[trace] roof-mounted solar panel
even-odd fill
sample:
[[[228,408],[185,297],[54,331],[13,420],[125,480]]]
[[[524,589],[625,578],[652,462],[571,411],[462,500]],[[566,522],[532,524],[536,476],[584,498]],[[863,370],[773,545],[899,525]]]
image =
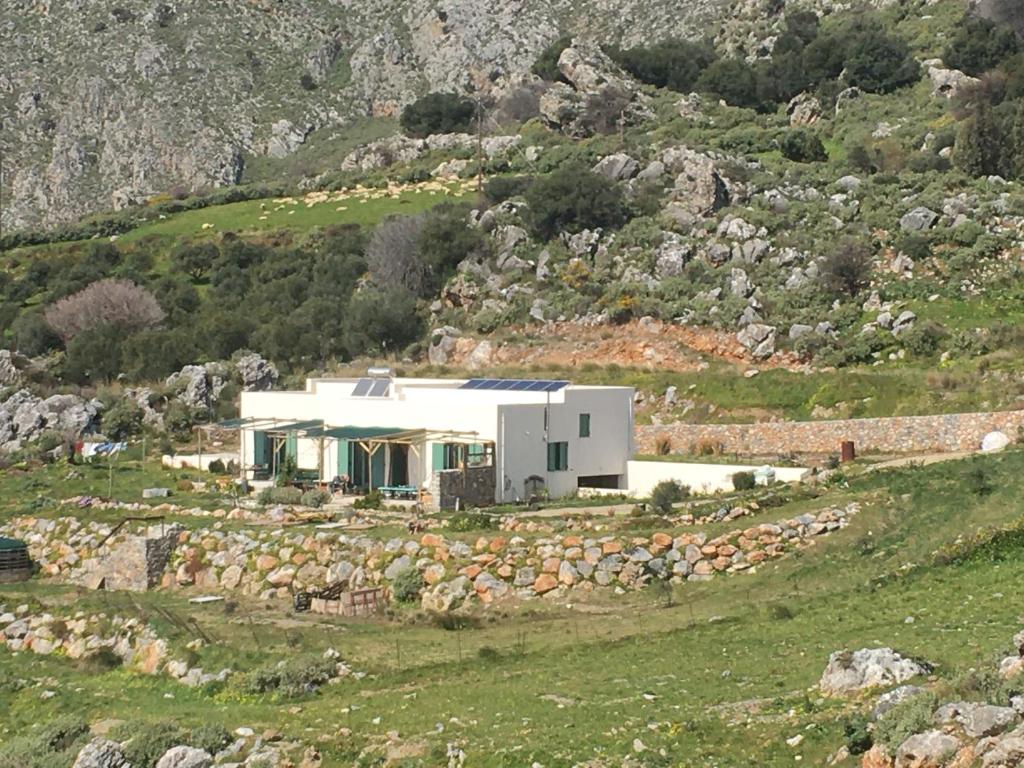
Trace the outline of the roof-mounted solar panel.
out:
[[[352,392],[352,396],[359,397],[367,396],[374,381],[374,380],[366,378],[359,379],[355,387]]]
[[[385,397],[389,394],[390,382],[388,379],[377,379],[372,382],[368,395],[369,397]]]

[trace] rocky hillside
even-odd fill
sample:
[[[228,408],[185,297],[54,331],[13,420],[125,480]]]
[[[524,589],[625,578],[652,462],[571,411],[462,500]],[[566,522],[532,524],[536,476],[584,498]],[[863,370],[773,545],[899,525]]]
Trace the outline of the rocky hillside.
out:
[[[543,46],[565,29],[627,43],[658,35],[697,36],[705,32],[720,0],[698,0],[678,7],[641,0],[618,3],[590,0],[584,9],[571,0],[502,2],[390,0],[357,3],[346,0],[292,0],[213,4],[188,0],[104,0],[92,3],[15,0],[0,29],[0,45],[6,53],[0,72],[0,113],[5,114],[0,139],[4,154],[2,227],[8,229],[56,225],[96,211],[119,208],[177,187],[189,191],[238,183],[249,157],[285,157],[315,131],[340,132],[357,116],[390,116],[425,90],[462,91],[501,88],[525,74]]]

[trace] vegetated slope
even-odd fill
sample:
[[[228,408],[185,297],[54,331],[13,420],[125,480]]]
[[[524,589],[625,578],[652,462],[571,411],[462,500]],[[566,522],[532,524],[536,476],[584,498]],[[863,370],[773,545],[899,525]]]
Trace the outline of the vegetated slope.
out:
[[[5,157],[0,225],[6,230],[66,223],[88,213],[122,206],[177,188],[192,191],[239,182],[247,157],[285,157],[315,131],[329,137],[343,134],[358,116],[394,116],[399,108],[427,90],[464,91],[469,87],[497,88],[526,73],[542,47],[563,29],[584,31],[604,39],[643,39],[651,34],[700,35],[717,4],[711,0],[677,6],[646,2],[491,2],[456,0],[440,5],[422,0],[335,3],[327,0],[272,2],[210,3],[197,0],[105,0],[79,7],[57,2],[18,1],[10,4],[0,34],[0,45],[6,52],[0,76],[0,107],[6,116],[0,135]]]
[[[166,678],[78,667],[68,658],[0,652],[1,680],[14,681],[0,699],[3,743],[32,732],[31,723],[50,721],[57,712],[89,712],[92,719],[119,718],[140,722],[175,721],[185,728],[211,722],[225,727],[276,728],[288,739],[315,740],[326,764],[367,765],[388,752],[430,763],[452,743],[467,754],[466,764],[572,766],[591,759],[598,766],[620,766],[628,755],[638,764],[792,765],[797,754],[808,765],[823,765],[847,740],[846,724],[872,707],[872,697],[852,702],[822,697],[815,687],[832,651],[884,646],[933,664],[940,679],[951,680],[1004,654],[1021,618],[1015,589],[1024,577],[1024,554],[1011,536],[975,547],[979,529],[1020,524],[1024,453],[871,474],[837,482],[816,499],[764,510],[751,523],[773,520],[856,499],[862,506],[850,526],[797,555],[741,575],[676,586],[671,602],[654,590],[593,600],[580,595],[575,609],[545,602],[514,609],[495,605],[483,620],[442,627],[403,611],[392,622],[347,624],[341,635],[328,618],[296,616],[242,600],[230,610],[189,607],[184,598],[164,591],[139,595],[135,603],[113,603],[109,595],[66,591],[57,585],[0,587],[0,602],[28,602],[59,615],[69,610],[162,614],[154,608],[171,608],[174,615],[193,615],[213,641],[189,655],[192,663],[214,670],[230,664],[239,676],[303,653],[309,658],[336,646],[350,665],[369,674],[295,698],[247,691],[237,683],[188,689]],[[195,636],[154,617],[176,652]],[[39,696],[48,679],[63,681],[55,697]],[[47,472],[34,487],[60,481],[60,472]],[[31,482],[13,477],[7,489]],[[795,748],[786,741],[802,734]]]

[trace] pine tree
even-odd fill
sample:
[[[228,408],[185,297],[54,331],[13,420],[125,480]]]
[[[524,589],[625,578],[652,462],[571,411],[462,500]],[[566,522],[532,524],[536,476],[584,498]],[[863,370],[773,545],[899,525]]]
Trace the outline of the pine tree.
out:
[[[1024,99],[1022,99],[1017,110],[1013,121],[1011,133],[1011,141],[1009,149],[1009,171],[1012,177],[1019,179],[1024,179]]]
[[[1000,142],[999,131],[989,106],[983,103],[976,108],[973,115],[963,122],[958,131],[953,156],[955,166],[969,176],[979,177],[998,173],[1000,162]]]

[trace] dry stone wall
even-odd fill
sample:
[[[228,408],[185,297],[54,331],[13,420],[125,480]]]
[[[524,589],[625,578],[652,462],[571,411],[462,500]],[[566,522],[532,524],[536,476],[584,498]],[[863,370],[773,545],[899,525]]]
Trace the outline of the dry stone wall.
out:
[[[1015,440],[1024,428],[1024,410],[1017,411],[803,422],[788,421],[747,424],[692,424],[642,425],[636,427],[636,443],[639,454],[654,454],[658,443],[667,439],[672,452],[683,453],[696,452],[700,446],[712,446],[721,452],[761,455],[791,453],[838,453],[842,442],[851,439],[859,452],[908,453],[978,450],[985,434],[998,429]]]

